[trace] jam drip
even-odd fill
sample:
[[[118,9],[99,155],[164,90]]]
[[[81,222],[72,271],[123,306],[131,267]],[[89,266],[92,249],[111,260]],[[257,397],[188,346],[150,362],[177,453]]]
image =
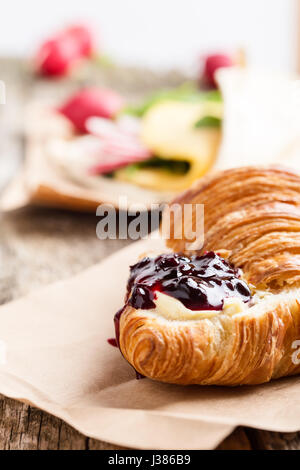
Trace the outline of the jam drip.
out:
[[[130,268],[130,276],[127,288],[129,305],[137,309],[155,309],[156,292],[160,292],[178,299],[190,310],[222,310],[225,298],[236,297],[247,303],[251,298],[251,292],[246,282],[241,279],[240,270],[235,268],[217,254],[213,252],[209,252],[201,256],[193,255],[189,257],[181,254],[166,254],[153,258],[146,257]]]

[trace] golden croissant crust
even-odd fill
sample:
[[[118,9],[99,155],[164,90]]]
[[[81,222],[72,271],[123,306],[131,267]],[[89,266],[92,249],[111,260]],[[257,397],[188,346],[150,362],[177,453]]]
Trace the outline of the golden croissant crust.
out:
[[[171,321],[127,306],[120,319],[120,348],[124,356],[140,374],[159,381],[178,384],[225,385],[257,384],[269,381],[270,379],[300,373],[300,366],[292,361],[293,350],[293,342],[300,337],[300,293],[293,299],[283,298],[274,303],[266,300],[249,309],[246,313],[233,316],[218,314],[212,318],[194,321]]]
[[[297,342],[300,338],[300,231],[300,176],[280,168],[250,168],[229,170],[200,181],[174,201],[180,204],[192,203],[204,204],[205,218],[205,244],[199,247],[199,252],[225,250],[231,263],[242,269],[245,277],[253,286],[253,302],[236,312],[218,311],[212,315],[194,319],[192,310],[190,317],[170,319],[170,312],[156,309],[147,310],[136,309],[127,303],[120,318],[119,344],[123,355],[138,372],[150,378],[164,382],[182,384],[206,384],[226,385],[259,384],[274,378],[300,373],[300,353],[297,357]],[[187,240],[171,239],[166,244],[176,252],[187,252]],[[180,222],[175,216],[171,229]],[[186,219],[183,224],[194,224],[193,220]],[[197,236],[192,247],[197,250]]]
[[[198,182],[188,191],[176,199],[174,203],[185,204],[204,204],[204,226],[205,240],[200,252],[223,249],[229,250],[229,261],[242,269],[248,281],[258,287],[281,287],[287,284],[291,285],[300,280],[300,177],[294,173],[280,168],[260,168],[244,167],[225,171]],[[167,244],[175,251],[186,251],[187,242],[184,238],[180,240],[171,238]],[[170,234],[174,232],[174,226],[180,222],[176,217],[171,222]],[[194,225],[194,220],[184,220],[185,227]],[[197,240],[194,240],[193,248],[197,250]]]

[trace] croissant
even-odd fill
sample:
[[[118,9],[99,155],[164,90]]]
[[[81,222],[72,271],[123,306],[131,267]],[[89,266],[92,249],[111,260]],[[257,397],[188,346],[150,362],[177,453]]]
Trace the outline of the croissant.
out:
[[[170,220],[167,247],[173,253],[165,253],[155,258],[145,257],[131,269],[125,306],[116,316],[117,341],[123,355],[139,374],[163,382],[181,384],[221,385],[232,386],[247,384],[258,384],[300,372],[300,301],[300,177],[291,171],[281,168],[242,167],[225,171],[201,180],[174,201],[178,205],[193,204],[193,211],[183,222],[185,229],[195,224],[196,204],[204,204],[204,242],[197,232],[192,240],[173,236],[176,228],[182,223],[182,212],[178,211]]]

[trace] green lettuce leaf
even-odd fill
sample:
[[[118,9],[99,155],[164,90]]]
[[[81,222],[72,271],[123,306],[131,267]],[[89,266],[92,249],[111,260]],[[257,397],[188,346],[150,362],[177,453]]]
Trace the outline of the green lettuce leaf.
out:
[[[195,124],[195,128],[199,128],[208,127],[218,128],[221,127],[222,121],[219,117],[207,115],[198,120]]]
[[[123,109],[122,114],[129,114],[138,117],[142,117],[152,106],[164,101],[169,100],[191,102],[197,102],[205,100],[210,101],[215,101],[222,102],[222,97],[220,91],[218,90],[200,91],[195,85],[191,83],[185,83],[179,87],[167,90],[160,90],[147,97],[144,101],[139,104],[135,106],[128,106]]]

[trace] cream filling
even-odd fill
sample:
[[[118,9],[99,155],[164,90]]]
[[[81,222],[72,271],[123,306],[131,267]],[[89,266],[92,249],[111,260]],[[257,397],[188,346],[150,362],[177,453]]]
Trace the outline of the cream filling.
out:
[[[156,296],[155,303],[156,307],[154,311],[156,314],[169,320],[195,320],[207,318],[222,314],[232,315],[241,313],[248,308],[247,304],[243,303],[241,299],[236,297],[232,297],[224,299],[224,305],[222,310],[196,310],[196,311],[188,309],[182,302],[175,298],[160,292],[156,292]]]

